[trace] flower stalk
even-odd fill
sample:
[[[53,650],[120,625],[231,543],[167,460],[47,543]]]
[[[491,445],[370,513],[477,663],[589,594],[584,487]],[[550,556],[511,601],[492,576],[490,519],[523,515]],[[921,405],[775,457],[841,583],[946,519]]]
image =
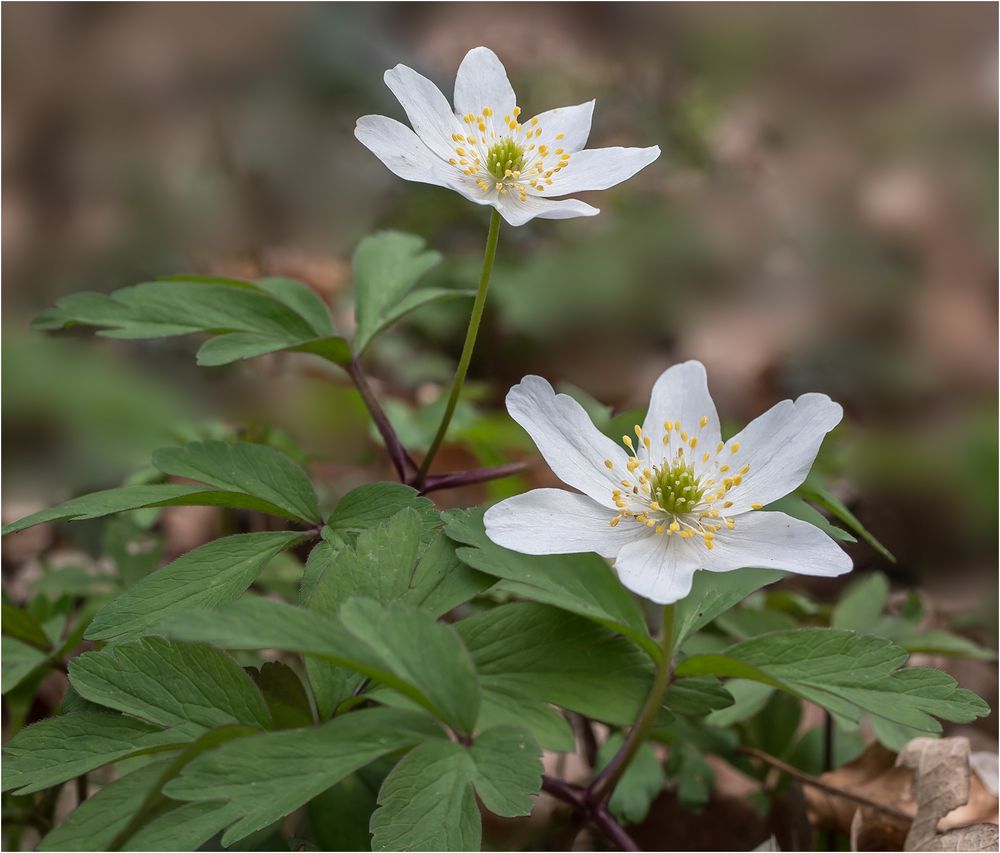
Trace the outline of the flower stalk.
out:
[[[664,695],[669,684],[673,667],[674,605],[670,604],[663,607],[662,637],[660,642],[662,655],[657,664],[653,684],[638,717],[619,750],[586,790],[584,795],[586,802],[593,804],[606,803],[647,737],[659,713]]]
[[[495,208],[492,212],[480,279],[463,348],[445,410],[437,431],[412,483],[418,490],[422,488],[432,463],[443,441],[456,407],[471,360],[484,310],[498,243],[500,228],[500,215]]]

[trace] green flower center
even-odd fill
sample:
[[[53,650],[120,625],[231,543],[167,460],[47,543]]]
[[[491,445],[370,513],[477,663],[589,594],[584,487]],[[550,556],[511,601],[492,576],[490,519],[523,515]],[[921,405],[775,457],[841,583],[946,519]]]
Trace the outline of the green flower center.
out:
[[[524,165],[524,148],[508,138],[491,146],[487,152],[486,165],[490,173],[499,180],[503,180],[509,173],[519,173]]]
[[[682,514],[690,512],[701,502],[705,491],[694,471],[693,465],[676,462],[671,465],[655,472],[651,490],[658,505],[668,514]]]

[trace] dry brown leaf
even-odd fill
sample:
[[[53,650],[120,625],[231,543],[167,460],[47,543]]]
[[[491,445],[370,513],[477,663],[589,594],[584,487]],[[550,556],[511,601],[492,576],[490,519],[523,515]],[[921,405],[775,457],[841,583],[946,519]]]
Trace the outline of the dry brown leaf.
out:
[[[1000,832],[994,823],[985,823],[985,819],[995,819],[997,803],[969,768],[970,747],[967,738],[950,738],[941,740],[918,738],[910,742],[897,757],[897,766],[913,769],[917,813],[905,840],[904,851],[974,851],[997,850]],[[957,819],[971,819],[979,822],[939,832],[939,825],[947,815],[952,826],[956,819],[954,811],[965,806],[967,814]],[[973,802],[972,789],[977,782],[988,799],[979,798],[978,804]],[[972,813],[978,808],[979,814]]]

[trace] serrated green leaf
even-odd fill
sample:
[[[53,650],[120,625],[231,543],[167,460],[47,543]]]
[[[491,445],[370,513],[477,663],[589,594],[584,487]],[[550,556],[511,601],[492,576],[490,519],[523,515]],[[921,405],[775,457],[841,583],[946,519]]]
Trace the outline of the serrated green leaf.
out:
[[[661,656],[659,645],[651,639],[641,612],[635,601],[618,580],[606,562],[595,554],[581,554],[534,556],[517,553],[497,546],[486,535],[482,520],[484,509],[446,511],[442,514],[447,535],[456,541],[473,547],[459,548],[456,553],[463,562],[475,569],[503,579],[500,589],[540,603],[549,604],[590,619],[620,633],[639,645],[655,660]]]
[[[302,536],[294,532],[260,532],[224,537],[189,551],[164,568],[143,579],[110,602],[99,611],[85,634],[86,638],[94,640],[121,641],[137,637],[173,613],[191,609],[211,609],[237,598],[247,589],[270,559]]]
[[[171,798],[192,802],[221,801],[230,804],[226,814],[237,819],[223,836],[223,845],[228,846],[291,812],[351,773],[382,756],[440,736],[441,730],[425,714],[382,708],[377,708],[343,715],[321,726],[258,735],[227,744],[192,761],[179,776],[165,786],[164,793]]]
[[[855,579],[846,589],[834,609],[831,618],[831,627],[863,633],[873,632],[878,624],[888,598],[889,588],[888,580],[882,572],[874,572]]]
[[[722,654],[694,656],[681,662],[675,670],[678,675],[708,674],[749,679],[773,686],[820,705],[841,719],[857,724],[865,713],[933,735],[941,730],[934,716],[956,722],[968,722],[989,712],[987,704],[970,691],[958,688],[955,680],[941,671],[927,668],[899,669],[906,663],[906,651],[886,639],[831,629],[809,629],[768,634],[731,647]]]
[[[192,802],[181,804],[158,816],[138,830],[120,849],[127,851],[178,851],[197,850],[240,817],[240,810],[231,802]]]
[[[479,851],[481,840],[481,820],[471,785],[474,770],[466,750],[459,744],[441,741],[423,743],[410,752],[394,769],[386,779],[379,793],[377,808],[371,819],[372,851],[418,850],[439,851]]]
[[[488,728],[478,735],[469,751],[475,769],[472,781],[480,800],[492,813],[505,817],[516,817],[530,814],[534,804],[534,796],[540,791],[542,770],[541,750],[530,734],[522,728],[510,726]]]
[[[3,636],[0,642],[0,657],[2,657],[2,666],[0,666],[0,692],[5,694],[14,689],[22,682],[38,667],[48,659],[49,654],[35,647],[13,637]]]
[[[178,615],[163,626],[166,633],[181,640],[210,643],[232,649],[277,649],[315,656],[354,670],[383,683],[460,731],[471,731],[475,722],[478,697],[475,669],[453,626],[436,622],[432,616],[399,601],[384,606],[370,599],[353,598],[340,608],[337,621],[327,619],[312,611],[265,599],[247,598],[208,614],[195,611]]]
[[[83,712],[48,718],[18,731],[4,749],[3,790],[17,789],[16,793],[25,794],[44,789],[125,757],[182,745],[188,738],[181,733],[167,731],[119,714],[102,712]]]
[[[356,327],[353,349],[359,356],[377,334],[401,316],[399,305],[401,301],[422,276],[440,262],[441,256],[438,252],[424,250],[425,241],[416,235],[387,231],[367,237],[359,244],[354,257],[354,270],[356,301]]]
[[[221,491],[213,487],[165,483],[148,485],[127,486],[97,492],[75,498],[53,507],[25,517],[3,527],[3,535],[15,533],[33,526],[51,521],[91,519],[146,507],[162,507],[182,505],[213,505],[256,510],[293,518],[282,508],[263,500],[242,493]]]
[[[896,558],[874,535],[869,532],[855,515],[835,496],[825,489],[821,487],[813,481],[807,480],[798,490],[806,499],[815,503],[832,514],[838,519],[843,522],[882,556],[891,562],[896,564]]]
[[[155,790],[159,779],[168,762],[157,761],[138,769],[111,783],[82,803],[58,826],[44,837],[38,847],[38,851],[101,851],[110,849],[110,843],[127,824],[149,794]]]
[[[267,729],[271,723],[271,718],[260,692],[250,678],[232,658],[212,647],[171,642],[157,637],[149,637],[134,643],[119,644],[101,651],[86,653],[69,662],[69,678],[76,692],[85,699],[194,738],[213,728],[235,724]]]
[[[318,307],[329,316],[324,307],[302,294],[303,285],[296,286],[287,280],[265,280],[261,285],[235,280],[189,277],[175,277],[121,289],[110,294],[78,293],[59,300],[55,307],[40,314],[33,324],[36,329],[56,329],[79,324],[102,327],[101,335],[127,339],[150,338],[205,332],[218,336],[199,352],[199,363],[215,365],[282,349],[315,352],[343,366],[350,360],[350,350],[345,340],[329,331],[330,323],[321,321]]]
[[[227,443],[219,441],[208,441],[157,450],[153,455],[153,465],[164,474],[196,480],[222,489],[246,494],[281,508],[288,517],[310,524],[319,523],[321,517],[315,493],[306,473],[287,456],[265,445],[246,443]]]
[[[476,665],[482,696],[480,728],[496,725],[525,725],[545,748],[566,749],[566,738],[557,734],[568,729],[552,725],[548,703],[556,704],[598,720],[618,725],[631,724],[648,691],[654,670],[648,656],[623,637],[580,616],[542,604],[521,603],[502,606],[457,622],[456,626]]]
[[[609,806],[613,814],[624,823],[641,823],[646,817],[652,803],[663,788],[665,781],[664,771],[651,745],[647,742],[641,746],[616,786],[609,802]],[[621,733],[613,733],[601,746],[598,752],[596,770],[602,770],[622,746],[624,739]]]
[[[695,572],[691,593],[675,605],[674,647],[679,649],[691,635],[740,602],[751,593],[784,577],[786,573],[771,569],[746,568],[724,573]]]
[[[385,521],[403,509],[409,508],[417,512],[421,520],[422,539],[427,542],[441,525],[437,511],[432,501],[419,495],[415,489],[399,483],[377,483],[359,487],[347,493],[339,502],[327,520],[327,527],[335,533],[356,535]]]

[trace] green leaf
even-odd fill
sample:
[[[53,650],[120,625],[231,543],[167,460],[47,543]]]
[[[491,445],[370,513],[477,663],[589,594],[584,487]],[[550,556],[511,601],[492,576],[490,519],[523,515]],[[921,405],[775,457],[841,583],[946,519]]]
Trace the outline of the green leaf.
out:
[[[294,311],[308,323],[316,335],[322,337],[335,336],[335,331],[329,311],[325,303],[317,293],[301,281],[283,277],[268,277],[257,281],[256,286],[282,302]]]
[[[277,649],[312,655],[352,669],[387,685],[460,731],[470,732],[475,723],[478,700],[475,669],[453,626],[436,622],[430,615],[398,601],[384,606],[370,599],[353,598],[340,608],[338,620],[329,620],[312,611],[269,600],[248,597],[211,613],[192,612],[178,615],[163,626],[168,634],[182,640],[207,642],[231,649]]]
[[[883,557],[891,562],[896,564],[896,558],[875,536],[868,531],[860,521],[841,501],[828,491],[807,480],[798,490],[806,499],[815,503],[832,514],[856,533]]]
[[[165,474],[195,480],[229,491],[242,493],[257,498],[282,509],[284,515],[308,524],[317,524],[321,517],[315,493],[306,473],[285,455],[271,448],[260,444],[209,441],[191,443],[183,446],[160,449],[153,454],[153,465]]]
[[[248,673],[260,691],[266,704],[275,728],[280,729],[305,727],[314,724],[313,715],[308,694],[298,674],[286,664],[275,661],[270,661],[263,664],[260,669],[249,669]]]
[[[694,678],[679,678],[671,681],[664,699],[664,704],[671,712],[688,716],[702,716],[733,705],[734,699],[730,691],[714,678],[692,677]]]
[[[658,796],[665,783],[665,774],[652,746],[647,742],[641,746],[616,786],[609,802],[609,806],[613,814],[624,823],[640,823],[646,818],[653,800]],[[624,738],[621,733],[613,733],[601,746],[598,752],[596,770],[601,770],[607,765],[623,744]]]
[[[774,692],[775,688],[767,684],[745,679],[733,678],[726,683],[726,687],[733,700],[730,706],[713,711],[706,718],[706,722],[710,725],[721,727],[731,726],[755,716],[763,709]]]
[[[845,530],[833,524],[821,513],[796,493],[793,493],[773,502],[767,506],[766,510],[783,512],[793,517],[816,526],[834,540],[849,543],[856,543],[857,539]]]
[[[534,804],[534,797],[541,788],[542,765],[540,748],[528,732],[519,727],[502,726],[484,730],[475,740],[469,752],[475,768],[473,782],[482,803],[493,813],[505,817],[516,817],[530,814]]]
[[[49,638],[35,619],[30,613],[3,600],[2,608],[2,633],[6,636],[12,637],[42,649],[48,649],[51,644]]]
[[[996,652],[979,645],[964,637],[942,629],[930,629],[893,638],[910,653],[938,654],[971,659],[991,661],[996,659]]]
[[[2,667],[0,667],[0,692],[5,694],[14,689],[31,674],[34,670],[45,662],[49,657],[48,653],[12,637],[4,636],[0,642],[0,657],[2,657]]]
[[[751,593],[764,586],[782,579],[786,573],[771,569],[746,568],[729,572],[719,573],[701,571],[695,573],[691,593],[676,604],[675,612],[674,647],[679,649],[691,635],[740,602]]]
[[[169,762],[157,761],[138,769],[113,782],[82,803],[58,826],[47,835],[38,846],[39,851],[101,851],[109,849],[109,845],[121,830],[127,825],[148,795],[156,789],[160,776]]]
[[[77,657],[69,665],[70,681],[77,693],[85,699],[194,738],[213,728],[234,724],[265,728],[270,726],[271,718],[260,692],[250,678],[232,658],[212,647],[171,642],[157,637],[149,637],[134,643],[121,644]]]
[[[959,688],[953,678],[938,670],[925,668],[900,669],[908,658],[905,650],[885,639],[832,629],[809,629],[764,635],[731,647],[721,654],[695,656],[682,661],[676,669],[677,675],[715,675],[749,679],[773,686],[820,705],[847,722],[857,725],[866,711],[873,717],[908,726],[925,733],[936,734],[941,728],[934,716],[956,722],[968,722],[989,712],[987,704],[970,691]]]
[[[427,542],[441,524],[438,514],[432,501],[419,495],[415,489],[398,483],[377,483],[359,487],[347,493],[339,502],[327,520],[327,525],[334,533],[356,535],[387,520],[403,509],[412,508],[421,518],[422,539]]]
[[[40,314],[33,324],[35,328],[56,329],[80,324],[101,327],[103,336],[129,339],[152,338],[202,332],[220,336],[207,342],[198,353],[199,364],[216,365],[283,349],[314,352],[342,366],[350,361],[348,342],[334,334],[325,307],[303,293],[304,285],[270,279],[258,284],[234,280],[176,277],[120,289],[111,294],[77,293],[59,300],[55,307]]]
[[[370,849],[369,820],[377,805],[377,794],[383,778],[371,779],[372,772],[378,765],[376,764],[348,776],[310,801],[308,805],[309,819],[318,848],[324,851],[365,851]]]
[[[839,629],[851,630],[861,633],[871,632],[876,628],[888,598],[889,588],[888,580],[882,572],[874,572],[855,579],[845,590],[833,611],[831,618],[831,627]]]
[[[378,797],[379,807],[371,817],[372,851],[420,850],[439,851],[472,851],[481,849],[481,821],[471,783],[474,769],[466,751],[461,745],[450,742],[435,741],[422,744],[413,750],[397,765],[384,782]]]
[[[354,257],[354,270],[356,301],[356,328],[353,347],[356,354],[361,354],[376,335],[405,314],[419,305],[422,300],[411,298],[409,308],[401,301],[423,275],[440,262],[440,254],[433,251],[424,251],[425,241],[417,236],[398,232],[386,231],[367,237],[359,244]]]
[[[85,634],[89,640],[121,641],[134,638],[157,625],[165,618],[178,611],[193,609],[212,609],[237,598],[248,588],[269,560],[300,538],[301,534],[293,532],[260,532],[224,537],[189,551],[164,568],[146,577],[114,599],[99,611]]]
[[[24,728],[13,737],[4,749],[3,790],[18,789],[16,793],[25,794],[44,789],[125,757],[182,745],[188,738],[182,733],[164,731],[141,721],[113,713],[91,711],[52,717]]]
[[[481,730],[494,725],[515,725],[527,727],[545,749],[567,749],[567,726],[552,725],[548,703],[556,704],[598,720],[618,725],[631,724],[648,691],[654,670],[648,656],[623,637],[578,615],[534,602],[505,605],[458,622],[456,626],[475,663],[483,698],[479,722]]]
[[[496,545],[486,536],[482,520],[484,509],[446,511],[443,515],[447,535],[458,542],[475,547],[459,548],[456,553],[461,560],[473,568],[505,580],[499,588],[530,600],[552,605],[595,621],[620,633],[639,645],[655,660],[661,656],[659,645],[650,638],[643,616],[635,601],[622,585],[604,560],[594,554],[531,556],[511,551]]]
[[[91,519],[145,507],[161,507],[183,505],[215,505],[256,510],[289,517],[286,511],[275,505],[261,499],[236,492],[221,491],[213,487],[177,484],[154,484],[121,487],[97,492],[72,499],[56,506],[25,517],[3,527],[3,535],[15,533],[27,528],[51,521]]]
[[[343,715],[321,726],[263,734],[228,743],[195,759],[177,777],[165,786],[164,793],[171,798],[192,802],[223,801],[231,805],[230,815],[238,818],[223,836],[223,845],[228,846],[291,812],[353,772],[380,757],[442,735],[439,729],[425,714],[382,708],[377,708]]]
[[[682,742],[671,748],[667,769],[671,778],[676,783],[676,793],[678,800],[684,808],[698,812],[709,802],[714,784],[715,774],[714,768],[706,760],[701,750],[688,742]]]
[[[176,851],[197,850],[241,816],[240,810],[229,802],[193,802],[181,804],[161,814],[139,829],[120,849],[127,851]]]

